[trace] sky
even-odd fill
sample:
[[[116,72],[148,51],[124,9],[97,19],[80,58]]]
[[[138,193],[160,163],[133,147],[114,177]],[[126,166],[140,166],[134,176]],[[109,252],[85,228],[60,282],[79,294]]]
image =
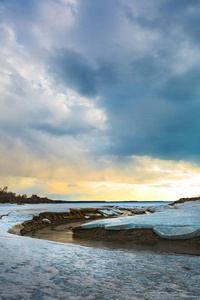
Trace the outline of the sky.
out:
[[[184,197],[199,196],[200,190],[200,2],[196,0],[100,0],[28,0],[0,0],[0,182],[2,187],[7,185],[12,192],[29,195],[36,194],[54,199],[73,200],[166,200],[171,201]]]

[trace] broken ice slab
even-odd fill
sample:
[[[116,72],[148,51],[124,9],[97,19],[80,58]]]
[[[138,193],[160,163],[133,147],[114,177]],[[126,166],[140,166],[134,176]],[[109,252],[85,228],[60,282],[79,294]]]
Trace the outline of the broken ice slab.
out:
[[[99,213],[89,213],[85,216],[89,216],[100,217],[102,215]]]
[[[50,223],[52,222],[48,219],[46,218],[45,217],[42,221],[46,223]]]
[[[128,223],[120,223],[122,224],[117,223],[115,224],[109,224],[104,226],[105,229],[110,230],[115,230],[128,229],[126,230],[130,229],[134,229],[139,228],[139,229],[144,228],[151,228],[153,227],[152,224],[144,223],[144,224]]]
[[[146,214],[129,217],[112,218],[101,220],[95,221],[82,225],[83,228],[92,228],[103,227],[108,230],[132,229],[133,228],[150,228],[155,229],[154,232],[163,238],[168,239],[186,239],[191,238],[196,236],[200,236],[200,201],[195,201],[176,205],[173,209],[169,206],[164,206],[154,213],[150,214]],[[103,212],[106,210],[102,210]]]
[[[111,209],[99,209],[98,212],[105,217],[114,216],[120,216],[118,215],[122,214],[121,210],[117,209],[109,208]]]
[[[160,237],[166,239],[189,239],[197,236],[200,235],[200,226],[158,226],[153,228],[154,232]]]
[[[111,225],[107,225],[103,226],[106,228],[104,229],[111,230],[115,230],[130,229],[134,229],[135,227],[136,226],[132,223],[128,224],[123,224]]]
[[[106,209],[101,209],[97,211],[99,212],[99,213],[106,217],[111,216],[113,216],[114,213],[110,210]]]
[[[123,213],[121,210],[112,208],[110,209],[114,214],[119,215]]]

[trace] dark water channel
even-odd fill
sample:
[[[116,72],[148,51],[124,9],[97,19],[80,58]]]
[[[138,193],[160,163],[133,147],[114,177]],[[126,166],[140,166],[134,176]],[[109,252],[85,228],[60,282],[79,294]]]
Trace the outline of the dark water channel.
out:
[[[96,248],[115,250],[129,251],[133,252],[136,251],[160,253],[183,254],[196,255],[200,255],[200,245],[195,245],[189,244],[182,240],[178,241],[162,240],[155,244],[137,244],[131,241],[127,242],[113,241],[105,241],[93,240],[84,238],[74,238],[72,231],[64,225],[59,225],[52,229],[49,227],[44,228],[40,230],[35,234],[31,237],[35,238],[65,243],[84,246]]]

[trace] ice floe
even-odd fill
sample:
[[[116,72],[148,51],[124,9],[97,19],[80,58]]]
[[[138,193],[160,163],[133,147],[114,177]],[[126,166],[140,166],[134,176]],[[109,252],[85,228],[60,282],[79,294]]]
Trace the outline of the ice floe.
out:
[[[173,206],[159,206],[154,208],[155,213],[137,216],[121,217],[113,219],[99,220],[95,221],[82,225],[82,227],[88,229],[100,227],[103,227],[108,230],[132,229],[137,228],[152,228],[156,234],[165,239],[186,239],[194,237],[200,235],[200,201],[196,201],[192,202],[186,202],[182,204],[177,204]]]

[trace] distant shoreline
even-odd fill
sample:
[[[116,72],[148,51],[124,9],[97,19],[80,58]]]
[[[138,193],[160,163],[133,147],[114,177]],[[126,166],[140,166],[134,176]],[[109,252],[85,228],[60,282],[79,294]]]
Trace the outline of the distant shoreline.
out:
[[[37,202],[29,202],[31,201],[24,202],[26,201],[20,202],[13,202],[9,201],[5,202],[0,202],[0,204],[16,204],[20,205],[27,204],[62,204],[66,203],[70,204],[83,203],[98,203],[102,204],[119,203],[155,203],[155,202],[160,203],[173,203],[173,201],[152,200],[148,201],[136,200],[131,201],[127,200],[123,201],[115,200],[105,200],[100,201],[96,200],[87,200],[79,201],[73,200],[75,201],[59,200],[53,200],[47,199],[50,201],[48,202],[39,201]]]

